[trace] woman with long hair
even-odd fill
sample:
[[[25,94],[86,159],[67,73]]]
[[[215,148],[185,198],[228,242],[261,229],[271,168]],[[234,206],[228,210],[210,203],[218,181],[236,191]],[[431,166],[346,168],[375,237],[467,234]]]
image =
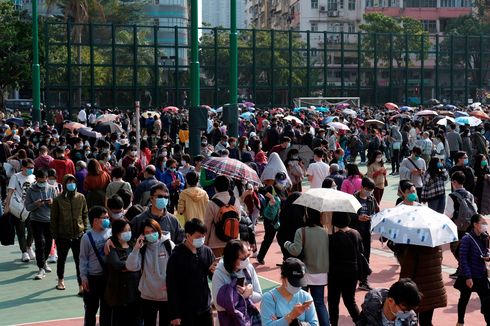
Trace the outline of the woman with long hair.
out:
[[[376,200],[380,205],[384,192],[384,188],[387,183],[386,174],[387,176],[387,169],[384,167],[383,154],[379,149],[373,152],[372,156],[368,158],[367,167],[367,176],[372,179],[375,183],[374,194]]]
[[[356,164],[354,164],[350,163],[346,165],[346,169],[347,173],[346,178],[343,182],[341,187],[341,191],[351,194],[351,195],[360,190],[363,176],[358,167]]]
[[[445,190],[445,184],[448,179],[448,173],[444,167],[444,165],[438,157],[432,157],[429,163],[428,168],[423,177],[423,186],[420,198],[421,202],[427,202],[429,207],[430,208],[442,214],[444,213],[446,201]]]
[[[488,164],[488,159],[485,155],[481,154],[477,154],[475,157],[474,169],[477,179],[474,192],[476,202],[478,207],[478,211],[482,214],[490,214],[490,170]]]
[[[94,206],[98,205],[103,206],[105,205],[106,193],[106,189],[110,182],[111,182],[111,178],[109,174],[103,170],[99,162],[95,159],[90,159],[87,166],[88,173],[84,180],[84,190],[87,194],[87,203],[89,209]]]

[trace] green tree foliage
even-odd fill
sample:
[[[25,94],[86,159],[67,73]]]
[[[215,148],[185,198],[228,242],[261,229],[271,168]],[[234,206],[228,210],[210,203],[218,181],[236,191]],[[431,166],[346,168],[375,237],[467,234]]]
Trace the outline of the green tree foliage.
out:
[[[409,55],[408,59],[410,64],[411,58],[421,59],[423,49],[423,57],[427,58],[430,45],[429,34],[425,31],[421,22],[408,17],[404,17],[397,19],[387,16],[381,13],[370,13],[364,15],[365,23],[359,26],[361,30],[368,33],[368,35],[363,35],[362,43],[365,59],[374,60],[375,51],[372,49],[376,48],[376,57],[385,66],[389,65],[390,60],[395,61],[398,68],[404,65],[408,44],[408,49]]]
[[[29,18],[24,11],[17,11],[14,7],[13,2],[9,0],[0,0],[0,58],[0,104],[8,88],[30,87],[31,80],[32,48],[32,32]]]

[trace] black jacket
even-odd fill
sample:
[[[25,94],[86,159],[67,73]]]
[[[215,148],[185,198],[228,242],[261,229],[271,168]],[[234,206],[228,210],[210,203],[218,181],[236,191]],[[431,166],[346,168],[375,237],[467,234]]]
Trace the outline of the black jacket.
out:
[[[196,254],[192,253],[183,243],[177,246],[170,257],[167,266],[167,287],[169,308],[170,320],[180,319],[184,316],[192,315],[202,313],[211,309],[211,292],[208,283],[208,277],[212,276],[209,270],[214,261],[215,257],[210,247],[204,246],[197,250]]]

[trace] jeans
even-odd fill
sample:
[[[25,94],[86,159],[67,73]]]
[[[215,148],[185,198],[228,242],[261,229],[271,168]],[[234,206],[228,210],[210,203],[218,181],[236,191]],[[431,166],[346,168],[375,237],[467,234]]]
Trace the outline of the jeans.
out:
[[[264,229],[265,231],[264,238],[261,244],[259,252],[257,256],[257,260],[261,261],[262,259],[263,261],[276,235],[277,231],[269,220],[265,219],[264,220]]]
[[[339,309],[340,297],[342,296],[343,301],[354,323],[356,323],[359,317],[360,312],[355,300],[355,293],[357,286],[357,278],[349,276],[340,276],[332,277],[329,273],[328,292],[328,310],[330,314],[330,321],[332,326],[337,326],[339,317]]]
[[[460,289],[460,297],[458,301],[458,307],[457,305],[458,315],[458,323],[464,324],[464,319],[467,305],[471,296],[471,292],[476,292],[480,299],[481,304],[483,304],[485,298],[489,297],[489,291],[486,287],[486,282],[488,282],[486,278],[480,279],[473,279],[474,284],[472,290],[466,287],[461,291]]]
[[[446,202],[446,198],[445,195],[441,195],[439,196],[428,200],[428,207],[439,213],[444,214]]]
[[[325,304],[324,296],[324,292],[325,286],[321,285],[309,285],[310,294],[312,295],[314,303],[320,326],[326,326],[330,325],[329,314]]]
[[[32,231],[30,225],[30,219],[28,218],[25,222],[18,218],[12,215],[11,216],[11,221],[13,222],[17,236],[18,241],[19,243],[19,247],[22,253],[26,252],[28,247],[31,247],[33,242],[33,238]],[[27,238],[26,235],[26,227],[27,229]]]
[[[64,279],[64,275],[66,259],[69,251],[71,249],[75,263],[77,279],[79,285],[81,285],[81,281],[79,267],[79,263],[80,247],[81,237],[77,239],[65,239],[57,238],[56,242],[58,254],[57,267],[57,275],[59,280]]]
[[[214,325],[213,316],[211,309],[207,311],[199,313],[193,312],[187,312],[181,316],[181,326],[212,326]]]
[[[36,260],[38,268],[44,268],[45,264],[51,250],[52,242],[52,238],[50,230],[50,222],[43,222],[31,221],[30,223],[35,243]]]
[[[96,326],[96,315],[100,306],[99,325],[102,326],[109,326],[111,323],[111,313],[110,308],[107,304],[104,299],[104,295],[106,284],[106,276],[94,276],[88,275],[89,290],[88,292],[84,291],[83,294],[83,298],[85,311],[84,322],[84,326]]]
[[[157,301],[141,299],[142,315],[145,326],[156,326],[157,314],[158,312],[159,322],[159,326],[166,326],[170,324],[170,320],[168,308],[168,301]]]

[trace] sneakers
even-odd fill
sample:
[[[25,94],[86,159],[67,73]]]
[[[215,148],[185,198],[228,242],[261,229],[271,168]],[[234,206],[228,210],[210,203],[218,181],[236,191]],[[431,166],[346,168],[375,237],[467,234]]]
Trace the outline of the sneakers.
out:
[[[36,258],[35,252],[33,251],[31,247],[28,247],[27,250],[27,254],[28,254],[30,259],[33,260]]]
[[[368,291],[372,290],[372,288],[370,287],[368,283],[360,283],[358,287],[359,290]]]
[[[45,270],[42,268],[41,267],[36,275],[35,274],[34,280],[40,280],[44,278],[45,276]]]
[[[21,258],[22,262],[26,262],[26,263],[30,261],[30,258],[28,253],[27,252],[23,252]]]
[[[56,255],[49,255],[49,256],[46,262],[49,263],[56,263],[58,258],[58,256]]]
[[[43,270],[47,273],[51,273],[52,271],[52,270],[46,263],[45,266],[44,265]]]

